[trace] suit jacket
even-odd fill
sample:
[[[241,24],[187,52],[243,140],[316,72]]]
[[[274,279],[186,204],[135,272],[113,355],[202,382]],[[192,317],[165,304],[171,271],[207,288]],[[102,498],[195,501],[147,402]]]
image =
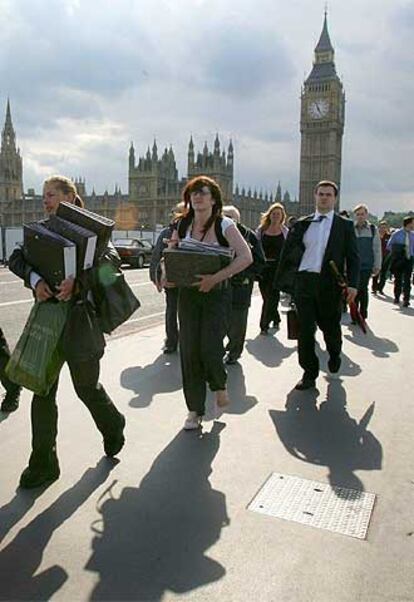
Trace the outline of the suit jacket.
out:
[[[357,288],[359,276],[359,257],[356,238],[352,221],[335,214],[333,220],[330,234],[323,259],[321,271],[322,287],[334,290],[338,287],[335,277],[328,263],[333,260],[341,274],[346,272],[347,282],[350,287]],[[298,219],[290,230],[282,251],[278,269],[275,276],[275,287],[290,294],[294,294],[296,277],[305,249],[303,239],[308,227],[314,218],[314,214]]]

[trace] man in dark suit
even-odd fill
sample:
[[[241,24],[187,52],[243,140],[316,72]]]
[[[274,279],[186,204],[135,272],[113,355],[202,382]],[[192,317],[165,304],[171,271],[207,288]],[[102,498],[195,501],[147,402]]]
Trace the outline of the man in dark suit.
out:
[[[315,188],[315,197],[316,209],[314,214],[299,219],[290,230],[283,249],[275,282],[278,288],[292,295],[296,305],[299,325],[298,348],[299,364],[305,370],[302,378],[295,387],[301,391],[314,387],[319,371],[319,362],[315,350],[315,339],[316,325],[322,330],[329,357],[328,366],[331,373],[338,372],[340,367],[342,340],[340,321],[341,317],[341,290],[328,262],[333,261],[343,275],[345,266],[348,280],[348,302],[353,301],[357,293],[359,270],[359,257],[353,223],[349,220],[334,213],[335,202],[338,192],[337,186],[334,182],[323,180]]]

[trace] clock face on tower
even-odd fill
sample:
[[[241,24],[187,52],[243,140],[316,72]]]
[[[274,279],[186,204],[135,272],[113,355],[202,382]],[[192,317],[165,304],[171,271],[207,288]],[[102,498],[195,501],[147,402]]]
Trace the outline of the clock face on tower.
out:
[[[308,112],[309,116],[313,119],[320,119],[325,118],[329,111],[329,104],[328,100],[324,99],[317,99],[312,101],[308,104]]]

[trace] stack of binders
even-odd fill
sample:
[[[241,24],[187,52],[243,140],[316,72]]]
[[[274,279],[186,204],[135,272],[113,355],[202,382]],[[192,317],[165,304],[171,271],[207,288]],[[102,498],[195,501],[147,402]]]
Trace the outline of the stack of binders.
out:
[[[232,257],[232,252],[229,248],[216,245],[209,245],[192,240],[190,241],[186,240],[179,243],[178,248],[165,249],[163,253],[165,265],[166,280],[175,284],[179,287],[189,287],[197,283],[199,275],[213,274],[230,264]]]
[[[77,276],[83,270],[91,268],[93,265],[97,241],[97,235],[91,231],[85,228],[52,214],[49,219],[45,221],[45,226],[51,231],[57,233],[76,244],[77,254]]]
[[[23,249],[26,259],[34,269],[48,284],[55,291],[62,281],[69,277],[76,277],[77,269],[77,260],[76,245],[71,241],[57,233],[51,231],[42,223],[33,223],[23,226],[24,236],[24,242]]]
[[[65,202],[61,202],[58,207],[56,215],[61,218],[91,231],[97,235],[97,240],[94,261],[100,258],[105,251],[111,238],[112,231],[115,225],[115,221],[70,203]]]

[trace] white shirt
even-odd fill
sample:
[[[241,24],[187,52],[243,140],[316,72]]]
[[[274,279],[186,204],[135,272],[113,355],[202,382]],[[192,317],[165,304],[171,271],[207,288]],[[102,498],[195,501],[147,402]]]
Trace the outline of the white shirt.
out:
[[[306,248],[299,267],[299,271],[304,271],[317,273],[321,272],[323,259],[327,245],[331,230],[334,214],[333,210],[326,214],[321,214],[316,210],[314,218],[304,234],[303,241]],[[318,221],[321,215],[325,216],[322,221]]]

